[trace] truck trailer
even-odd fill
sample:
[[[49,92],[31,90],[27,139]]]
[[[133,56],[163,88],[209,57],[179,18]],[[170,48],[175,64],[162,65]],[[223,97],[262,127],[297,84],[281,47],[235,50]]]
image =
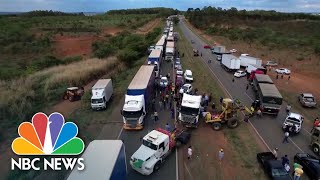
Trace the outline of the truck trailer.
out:
[[[254,78],[253,77],[252,86],[254,91],[257,92],[259,88],[259,84],[261,83],[266,84],[274,84],[272,80],[268,75],[262,74],[256,74]]]
[[[174,59],[175,51],[175,46],[174,41],[169,41],[171,42],[167,42],[166,47],[165,57],[166,61],[172,61]]]
[[[123,108],[121,112],[123,119],[124,124],[123,127],[125,129],[132,129],[139,130],[143,129],[144,119],[149,109],[149,104],[151,103],[153,95],[154,95],[153,91],[155,82],[154,66],[142,65],[127,88],[127,92],[125,96],[125,100]]]
[[[262,64],[262,60],[257,58],[245,55],[241,55],[239,58],[241,63],[239,64],[243,67],[247,67],[250,63],[252,65],[261,66]]]
[[[157,43],[156,42],[155,49],[159,49],[163,52],[164,52],[166,44],[166,37],[164,34]]]
[[[191,95],[184,93],[183,96],[180,111],[179,109],[179,113],[178,120],[180,121],[187,127],[198,127],[199,118],[201,103],[201,96],[195,95]]]
[[[240,60],[236,57],[230,54],[223,54],[222,57],[221,65],[228,71],[236,71],[240,69]]]
[[[162,53],[161,49],[153,49],[148,58],[148,65],[154,65],[155,76],[158,77],[159,77],[159,73],[161,64],[162,57]]]
[[[102,109],[106,109],[107,105],[107,104],[112,96],[113,92],[112,80],[110,79],[99,79],[92,88],[91,106],[93,110]]]
[[[93,140],[88,146],[82,156],[85,166],[84,170],[79,171],[77,167],[72,170],[67,179],[70,180],[103,180],[107,179],[112,180],[125,180],[127,175],[127,167],[125,150],[125,146],[121,140]]]
[[[246,72],[247,74],[251,74],[252,71],[257,71],[258,70],[263,71],[264,75],[265,74],[267,73],[267,69],[259,65],[249,64],[248,64],[246,68]]]
[[[282,103],[283,99],[282,96],[274,84],[259,83],[258,90],[256,94],[257,97],[260,101],[260,108],[262,112],[268,114],[272,114],[276,115],[279,113]]]

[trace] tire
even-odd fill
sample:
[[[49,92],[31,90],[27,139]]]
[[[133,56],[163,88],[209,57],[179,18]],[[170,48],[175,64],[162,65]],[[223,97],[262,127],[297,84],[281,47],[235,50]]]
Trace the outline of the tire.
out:
[[[73,102],[74,100],[73,96],[69,96],[69,98],[68,98],[70,102]]]
[[[238,127],[239,124],[238,119],[234,118],[230,119],[229,119],[227,123],[227,125],[230,129],[234,129],[234,128]]]
[[[155,172],[159,170],[160,168],[160,164],[161,164],[159,160],[155,165],[153,169],[153,172]]]
[[[319,154],[319,148],[320,148],[317,144],[313,144],[312,146],[312,150],[315,154]]]
[[[217,131],[221,130],[222,126],[221,123],[217,122],[213,123],[212,126],[213,130]]]

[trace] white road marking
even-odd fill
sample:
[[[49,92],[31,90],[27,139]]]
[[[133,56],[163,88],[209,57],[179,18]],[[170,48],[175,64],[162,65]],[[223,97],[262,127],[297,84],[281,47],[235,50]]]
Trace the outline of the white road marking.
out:
[[[122,127],[118,135],[117,139],[119,139],[123,131],[123,127]]]
[[[192,179],[194,179],[188,168],[186,164],[184,163],[185,168]]]

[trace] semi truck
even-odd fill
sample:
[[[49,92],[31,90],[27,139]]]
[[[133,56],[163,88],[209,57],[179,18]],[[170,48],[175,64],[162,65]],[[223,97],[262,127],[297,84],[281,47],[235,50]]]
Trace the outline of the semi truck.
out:
[[[142,65],[127,88],[127,92],[125,96],[125,101],[121,112],[123,119],[124,124],[122,128],[129,130],[139,130],[143,129],[144,119],[149,110],[150,104],[153,96],[153,92],[155,80],[154,66]]]
[[[99,79],[92,88],[91,107],[95,110],[102,109],[106,109],[107,105],[107,104],[112,96],[113,92],[112,80],[110,79]]]
[[[84,170],[80,171],[76,167],[72,170],[67,179],[70,180],[100,180],[105,179],[114,180],[118,180],[120,179],[125,180],[127,175],[127,168],[125,146],[121,140],[93,140],[88,146],[82,156],[85,166]]]
[[[163,52],[165,50],[166,42],[166,37],[164,34],[156,44],[155,47],[155,49],[159,49]]]
[[[166,47],[165,57],[166,61],[172,61],[174,59],[175,51],[175,46],[174,41],[169,41],[171,42],[167,42]]]
[[[199,118],[201,103],[201,96],[197,95],[191,95],[184,93],[182,99],[181,107],[178,112],[179,112],[178,119],[180,121],[187,127],[193,127],[197,128],[198,126]]]
[[[236,57],[230,54],[223,54],[222,57],[221,65],[228,71],[236,71],[240,69],[240,60]]]
[[[162,51],[159,49],[153,49],[148,58],[148,65],[154,65],[155,76],[158,77],[159,77],[160,72],[159,74],[161,64],[162,56]]]
[[[259,84],[261,83],[268,84],[274,84],[272,80],[268,75],[262,74],[256,74],[254,78],[253,77],[252,86],[254,91],[257,92],[259,88]]]
[[[174,36],[168,36],[167,40],[167,44],[169,42],[174,42]],[[168,44],[167,45],[168,47]]]
[[[263,71],[264,75],[265,74],[267,73],[267,69],[263,67],[260,65],[248,64],[246,67],[246,72],[247,74],[251,74],[252,71],[257,71],[258,70]]]
[[[179,146],[179,144],[187,144],[190,138],[191,134],[184,131],[180,131],[176,129],[172,132],[167,131],[160,128],[153,130],[143,137],[142,144],[136,152],[131,156],[130,163],[131,167],[136,171],[144,175],[149,175],[158,170],[159,170],[161,163],[165,162],[165,159],[173,152],[175,148]]]
[[[283,99],[282,96],[274,84],[259,83],[258,90],[256,93],[257,99],[259,99],[260,103],[260,108],[263,113],[276,115],[279,113],[282,103]]]
[[[243,67],[247,67],[250,63],[252,65],[261,66],[262,64],[262,60],[254,57],[249,56],[245,54],[246,55],[243,55],[239,56],[240,61],[241,61],[240,65]]]

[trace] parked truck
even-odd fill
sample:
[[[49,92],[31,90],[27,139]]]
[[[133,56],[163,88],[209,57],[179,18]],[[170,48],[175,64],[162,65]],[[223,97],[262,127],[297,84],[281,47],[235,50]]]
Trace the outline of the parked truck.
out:
[[[166,47],[165,57],[166,61],[173,61],[175,53],[175,46],[174,41],[169,41],[171,42],[167,42]]]
[[[148,65],[154,65],[155,76],[158,78],[160,73],[159,74],[161,64],[162,62],[161,63],[162,57],[162,53],[161,49],[153,49],[148,58]]]
[[[150,108],[149,104],[150,104],[153,96],[153,92],[154,86],[155,81],[154,66],[143,65],[140,68],[127,88],[127,92],[125,96],[125,100],[123,108],[121,112],[123,119],[124,124],[123,127],[125,129],[134,129],[139,130],[143,129],[144,119]]]
[[[174,150],[180,144],[187,144],[190,138],[190,134],[184,131],[180,131],[176,129],[172,132],[167,131],[160,128],[153,130],[143,137],[142,144],[136,152],[131,156],[130,163],[131,167],[138,172],[144,175],[149,175],[155,171],[159,170],[161,163],[165,162],[165,160]]]
[[[259,88],[259,84],[261,83],[266,84],[274,84],[272,80],[268,75],[262,74],[256,74],[254,78],[253,77],[252,86],[254,91],[257,92]]]
[[[125,150],[125,146],[121,140],[93,140],[88,146],[82,156],[85,166],[84,170],[80,171],[76,167],[72,170],[67,179],[70,180],[97,180],[101,179],[116,180],[125,180],[127,175],[127,167]]]
[[[283,99],[280,93],[274,84],[259,83],[258,90],[256,94],[258,100],[259,98],[260,102],[260,108],[263,113],[272,114],[276,115],[279,113],[282,103]]]
[[[191,95],[184,93],[182,98],[181,107],[179,111],[178,120],[182,122],[186,127],[198,127],[199,118],[201,103],[201,96],[195,95]]]
[[[164,52],[166,44],[166,37],[164,34],[157,43],[156,42],[155,49],[159,49],[163,52]]]
[[[112,81],[111,79],[99,79],[92,88],[91,107],[95,110],[102,109],[106,109],[107,105],[107,104],[112,96],[113,92],[113,88]]]
[[[168,36],[167,41],[167,43],[170,42],[174,42],[174,36]],[[169,45],[167,45],[167,46],[168,46]]]
[[[236,57],[230,54],[223,54],[222,57],[221,65],[228,71],[236,71],[240,69],[240,60]]]
[[[249,56],[245,54],[246,55],[241,55],[239,58],[241,62],[240,65],[243,67],[247,67],[249,64],[258,66],[258,67],[262,65],[262,60],[254,57]]]

